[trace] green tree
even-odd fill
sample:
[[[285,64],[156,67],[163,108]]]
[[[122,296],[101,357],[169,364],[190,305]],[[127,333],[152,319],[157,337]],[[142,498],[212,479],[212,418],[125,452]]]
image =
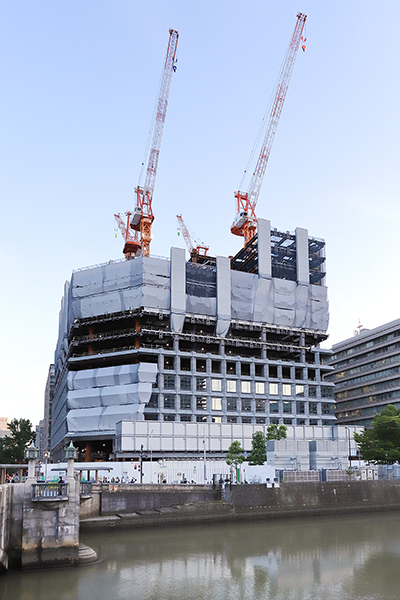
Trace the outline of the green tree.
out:
[[[266,441],[267,440],[278,440],[285,439],[287,436],[287,427],[284,425],[280,425],[272,424],[267,427]]]
[[[248,457],[249,465],[263,465],[266,460],[266,438],[262,431],[258,431],[252,434],[252,449]]]
[[[35,432],[32,428],[32,424],[29,419],[14,419],[8,424],[8,428],[11,433],[0,439],[0,463],[22,463],[25,461],[24,456],[24,451],[27,445],[33,441],[35,437]]]
[[[372,421],[371,427],[360,434],[354,433],[354,438],[359,448],[361,458],[369,463],[378,464],[392,464],[395,462],[400,462],[400,410],[392,405],[388,405],[382,412],[375,415]]]
[[[226,463],[230,466],[238,467],[238,465],[243,463],[245,459],[244,455],[244,451],[241,446],[239,441],[235,441],[231,443],[228,449],[228,452],[226,456]]]

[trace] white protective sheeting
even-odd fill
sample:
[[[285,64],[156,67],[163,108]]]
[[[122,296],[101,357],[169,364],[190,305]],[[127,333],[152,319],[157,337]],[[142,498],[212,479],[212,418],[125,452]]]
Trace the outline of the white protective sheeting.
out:
[[[216,257],[217,275],[217,311],[216,336],[221,337],[225,337],[229,330],[231,318],[231,288],[230,265],[230,259],[225,257]]]
[[[77,390],[118,385],[125,385],[140,382],[148,382],[152,383],[156,381],[157,365],[150,363],[141,363],[137,364],[133,364],[92,369],[68,373],[68,390]]]
[[[67,416],[67,425],[69,433],[78,433],[96,431],[104,431],[115,432],[116,427],[116,423],[122,420],[140,420],[143,416],[143,411],[144,405],[134,404],[135,405],[111,406],[104,408],[93,408],[70,410]]]
[[[186,314],[186,269],[185,252],[183,249],[175,248],[171,248],[171,276],[170,291],[171,295],[170,302],[170,320],[171,330],[178,333],[182,332]]]
[[[67,397],[67,409],[88,408],[106,406],[132,404],[145,404],[149,400],[152,389],[152,383],[141,383],[143,382],[126,385],[116,385],[108,387],[95,388],[80,390],[73,390],[68,392]]]

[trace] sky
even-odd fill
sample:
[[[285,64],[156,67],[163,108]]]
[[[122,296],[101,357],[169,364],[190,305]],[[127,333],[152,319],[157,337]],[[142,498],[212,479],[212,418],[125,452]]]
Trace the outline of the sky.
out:
[[[397,273],[400,177],[398,143],[400,136],[399,103],[400,90],[398,36],[399,0],[387,0],[379,5],[369,0],[245,0],[147,0],[45,0],[10,2],[0,2],[0,203],[1,207],[0,266],[1,271],[0,416],[30,419],[35,425],[43,416],[44,391],[49,365],[53,360],[63,286],[75,269],[121,258],[123,245],[113,215],[134,208],[133,191],[138,182],[171,27],[179,31],[177,72],[173,76],[153,201],[155,217],[150,254],[167,257],[171,246],[184,247],[184,240],[177,235],[176,214],[182,214],[187,224],[210,248],[210,255],[233,255],[239,250],[242,241],[229,232],[235,213],[234,193],[239,186],[295,25],[297,12],[306,13],[307,51],[299,51],[257,206],[257,215],[270,220],[273,227],[285,231],[305,226],[311,236],[325,238],[330,318],[328,346],[352,336],[359,323],[370,329],[400,317],[398,306],[400,283]]]

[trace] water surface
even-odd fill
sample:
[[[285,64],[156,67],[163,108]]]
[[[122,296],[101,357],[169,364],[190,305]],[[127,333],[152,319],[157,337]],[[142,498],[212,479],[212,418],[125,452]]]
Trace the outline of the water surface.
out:
[[[9,573],[0,577],[0,600],[7,600],[169,600],[240,600],[391,600],[400,598],[400,513],[395,512],[388,514],[292,520],[267,522],[198,526],[174,529],[116,532],[112,530],[100,534],[82,535],[81,541],[93,547],[103,561],[99,564],[71,569],[21,573]]]

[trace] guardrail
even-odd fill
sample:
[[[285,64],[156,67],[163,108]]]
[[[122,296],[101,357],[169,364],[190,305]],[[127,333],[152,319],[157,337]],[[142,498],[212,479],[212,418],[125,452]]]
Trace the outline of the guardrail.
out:
[[[83,497],[91,497],[92,495],[92,483],[90,482],[81,482],[80,485],[80,496]]]
[[[50,483],[40,483],[32,484],[32,500],[63,500],[68,499],[68,483],[48,482]]]

